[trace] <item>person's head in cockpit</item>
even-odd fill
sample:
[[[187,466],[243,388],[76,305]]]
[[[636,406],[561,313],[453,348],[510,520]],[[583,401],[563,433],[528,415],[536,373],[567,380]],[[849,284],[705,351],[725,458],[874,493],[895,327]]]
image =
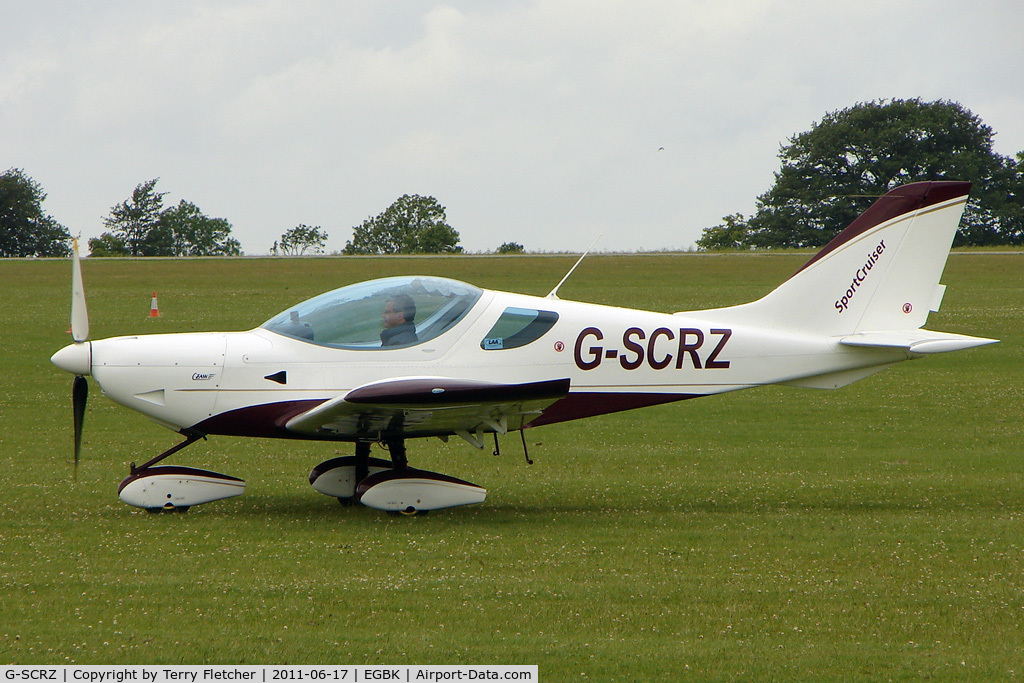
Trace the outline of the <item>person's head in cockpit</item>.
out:
[[[382,316],[384,329],[381,333],[382,346],[394,346],[411,344],[418,341],[414,323],[416,307],[412,297],[407,294],[401,293],[388,298]]]

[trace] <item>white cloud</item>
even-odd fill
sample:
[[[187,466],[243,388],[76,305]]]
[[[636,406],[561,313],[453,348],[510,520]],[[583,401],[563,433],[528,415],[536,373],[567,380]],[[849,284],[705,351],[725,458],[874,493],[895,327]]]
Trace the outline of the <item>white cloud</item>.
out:
[[[491,249],[508,239],[545,250],[583,249],[599,231],[604,249],[685,247],[724,214],[752,210],[754,197],[770,187],[779,145],[829,111],[879,97],[916,97],[959,100],[997,130],[997,148],[1005,155],[1024,149],[1021,13],[1010,1],[963,5],[952,2],[701,2],[272,2],[105,3],[93,9],[51,1],[16,5],[0,26],[0,144],[7,165],[22,167],[49,192],[47,210],[86,238],[102,231],[101,217],[138,183],[158,175],[169,200],[186,197],[210,214],[229,218],[248,253],[263,253],[282,232],[298,223],[321,224],[339,250],[354,226],[404,193],[431,194],[440,200],[468,250]]]

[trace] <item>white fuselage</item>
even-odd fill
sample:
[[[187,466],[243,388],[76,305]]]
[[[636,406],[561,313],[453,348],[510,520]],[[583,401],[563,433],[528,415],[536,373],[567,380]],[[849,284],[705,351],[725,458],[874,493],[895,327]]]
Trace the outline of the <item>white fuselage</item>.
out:
[[[572,382],[566,405],[539,422],[548,423],[657,403],[886,365],[910,357],[900,349],[862,349],[841,346],[835,338],[733,325],[703,313],[664,314],[485,290],[479,302],[458,324],[437,338],[419,345],[396,349],[341,349],[322,346],[259,328],[246,332],[169,334],[119,337],[91,342],[91,373],[109,398],[176,430],[194,428],[201,432],[261,436],[289,436],[282,428],[289,417],[363,385],[395,377],[438,376],[513,384],[567,378]],[[540,338],[516,349],[484,348],[483,340],[500,315],[509,307],[557,312],[559,320]]]

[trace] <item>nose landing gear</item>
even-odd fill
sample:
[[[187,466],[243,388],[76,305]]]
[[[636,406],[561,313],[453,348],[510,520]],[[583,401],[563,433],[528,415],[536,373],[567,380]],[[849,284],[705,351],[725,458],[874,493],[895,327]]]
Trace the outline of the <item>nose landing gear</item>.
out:
[[[118,490],[119,498],[124,502],[151,512],[168,511],[186,512],[190,507],[243,494],[245,490],[245,482],[238,478],[212,471],[180,466],[154,466],[159,462],[205,436],[197,432],[186,433],[186,440],[167,450],[139,467],[132,464],[130,475],[121,482]]]

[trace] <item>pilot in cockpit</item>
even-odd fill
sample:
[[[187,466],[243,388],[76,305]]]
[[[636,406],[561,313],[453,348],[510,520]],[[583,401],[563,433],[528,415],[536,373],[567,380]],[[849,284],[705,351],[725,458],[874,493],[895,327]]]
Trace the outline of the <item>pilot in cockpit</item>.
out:
[[[384,329],[380,334],[382,346],[404,346],[418,342],[414,321],[416,310],[415,302],[409,294],[400,293],[392,296],[386,302],[382,317]]]

